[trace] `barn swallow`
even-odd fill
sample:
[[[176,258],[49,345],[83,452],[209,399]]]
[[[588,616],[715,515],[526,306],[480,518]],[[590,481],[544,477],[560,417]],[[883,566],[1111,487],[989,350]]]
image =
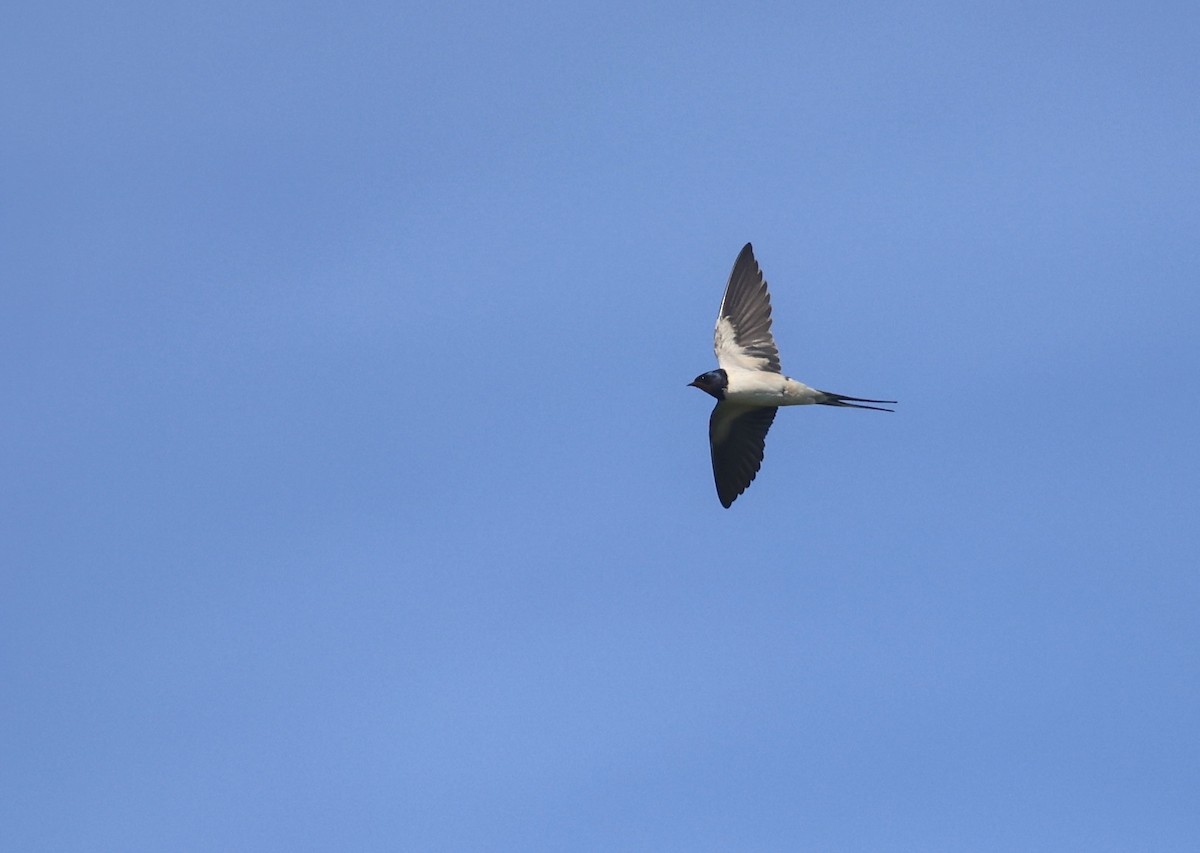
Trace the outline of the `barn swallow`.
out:
[[[688,384],[706,392],[717,400],[709,421],[710,450],[717,493],[721,504],[727,508],[747,489],[761,467],[767,433],[772,424],[778,407],[811,404],[889,411],[894,411],[871,403],[895,405],[896,401],[864,399],[818,390],[782,374],[779,355],[771,330],[771,309],[768,288],[749,242],[738,255],[729,278],[716,323],[714,348],[719,368],[702,374]]]

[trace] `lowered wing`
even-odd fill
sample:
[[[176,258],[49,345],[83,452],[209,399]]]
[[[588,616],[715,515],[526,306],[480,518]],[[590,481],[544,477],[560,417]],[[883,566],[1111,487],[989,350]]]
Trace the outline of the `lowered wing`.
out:
[[[721,401],[715,406],[710,417],[710,446],[714,476],[718,497],[723,506],[728,508],[738,496],[744,492],[759,471],[765,451],[765,438],[778,410],[774,407],[750,407]]]

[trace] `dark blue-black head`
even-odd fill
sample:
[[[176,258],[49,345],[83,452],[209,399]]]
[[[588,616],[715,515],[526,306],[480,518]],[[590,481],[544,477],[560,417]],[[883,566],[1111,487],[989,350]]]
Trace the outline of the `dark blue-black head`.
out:
[[[728,378],[725,369],[717,369],[698,376],[688,385],[701,389],[718,400],[723,400],[728,383]]]

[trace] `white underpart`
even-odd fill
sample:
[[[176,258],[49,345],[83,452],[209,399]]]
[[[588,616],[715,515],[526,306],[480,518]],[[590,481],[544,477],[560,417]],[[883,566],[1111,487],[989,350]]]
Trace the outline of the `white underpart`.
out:
[[[768,359],[749,355],[738,343],[734,326],[723,316],[717,320],[714,346],[719,366],[726,371],[728,382],[724,398],[727,402],[752,406],[777,406],[815,404],[825,395],[798,381],[766,369]]]
[[[824,395],[820,392],[784,375],[758,370],[749,370],[725,367],[728,380],[724,398],[729,403],[758,406],[780,406],[813,404],[818,402]]]

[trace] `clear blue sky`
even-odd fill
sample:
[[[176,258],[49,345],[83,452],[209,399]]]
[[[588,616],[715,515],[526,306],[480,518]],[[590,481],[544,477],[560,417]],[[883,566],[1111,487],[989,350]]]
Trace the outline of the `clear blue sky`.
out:
[[[3,83],[0,426],[0,848],[7,850],[1194,851],[1200,834],[1200,398],[1200,13],[1194,3],[960,4],[454,4],[29,3],[9,13],[0,40]],[[805,407],[779,413],[759,480],[728,512],[714,495],[705,433],[711,400],[684,384],[713,365],[711,330],[729,266],[751,240],[771,284],[784,371],[818,388],[901,401],[896,414]]]

